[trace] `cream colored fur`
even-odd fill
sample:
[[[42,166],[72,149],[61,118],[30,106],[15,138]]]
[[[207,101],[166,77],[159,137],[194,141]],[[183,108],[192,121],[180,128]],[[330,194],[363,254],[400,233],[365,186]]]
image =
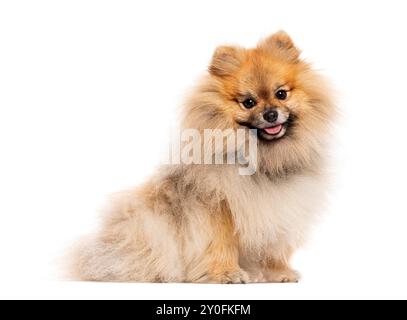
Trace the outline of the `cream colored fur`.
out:
[[[326,144],[333,107],[324,79],[313,72],[309,65],[303,62],[298,66],[281,60],[281,43],[277,43],[277,54],[271,56],[270,69],[285,63],[291,68],[300,68],[292,72],[297,82],[298,89],[286,108],[298,115],[299,120],[292,134],[277,142],[259,142],[259,170],[252,176],[239,176],[237,165],[185,165],[163,166],[148,182],[136,189],[118,194],[111,207],[105,214],[102,227],[94,236],[84,239],[75,251],[70,268],[71,274],[75,279],[105,281],[158,282],[201,282],[234,283],[263,281],[278,282],[298,281],[298,275],[289,266],[290,255],[303,244],[311,227],[315,222],[325,196],[325,174]],[[184,109],[183,128],[209,128],[234,129],[238,128],[234,119],[242,114],[228,116],[236,105],[226,98],[223,79],[210,74],[196,89]],[[259,59],[266,55],[263,41],[258,50],[251,54],[259,55]],[[271,46],[277,42],[275,37],[269,41]],[[289,52],[291,60],[294,52],[290,46]],[[282,39],[286,41],[285,34],[278,34]],[[239,59],[243,56],[239,50]]]

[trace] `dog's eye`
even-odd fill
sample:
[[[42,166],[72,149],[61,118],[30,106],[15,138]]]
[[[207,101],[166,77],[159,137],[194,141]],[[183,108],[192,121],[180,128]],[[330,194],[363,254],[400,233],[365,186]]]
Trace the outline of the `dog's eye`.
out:
[[[277,91],[275,95],[277,99],[282,100],[286,100],[288,95],[287,91],[285,90],[280,90],[278,91]]]
[[[254,99],[248,98],[250,99],[247,99],[242,103],[245,108],[250,109],[256,106],[257,104],[257,103]]]

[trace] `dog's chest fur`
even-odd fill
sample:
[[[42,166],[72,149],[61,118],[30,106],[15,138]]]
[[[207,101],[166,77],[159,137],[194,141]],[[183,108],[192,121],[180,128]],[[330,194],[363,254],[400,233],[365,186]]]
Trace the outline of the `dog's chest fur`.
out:
[[[325,187],[321,176],[313,174],[300,174],[275,181],[270,180],[266,175],[257,174],[253,176],[230,176],[224,186],[239,238],[243,250],[261,255],[265,251],[283,251],[289,248],[294,249],[303,243],[307,232],[317,216],[317,212],[322,205]]]

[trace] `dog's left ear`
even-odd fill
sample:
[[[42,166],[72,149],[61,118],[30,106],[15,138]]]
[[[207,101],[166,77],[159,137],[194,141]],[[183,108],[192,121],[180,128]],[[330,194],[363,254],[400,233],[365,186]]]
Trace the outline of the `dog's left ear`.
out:
[[[279,31],[262,41],[259,45],[259,47],[263,48],[282,58],[292,62],[298,62],[300,58],[301,51],[296,47],[293,41],[289,35],[284,31]]]

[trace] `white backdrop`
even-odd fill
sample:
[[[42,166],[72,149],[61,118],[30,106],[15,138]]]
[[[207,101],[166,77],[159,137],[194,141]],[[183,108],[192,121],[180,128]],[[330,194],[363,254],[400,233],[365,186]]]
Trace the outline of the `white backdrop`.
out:
[[[0,1],[0,298],[213,298],[217,299],[246,298],[266,299],[281,298],[406,298],[407,242],[406,166],[407,108],[404,91],[407,70],[406,21],[403,1],[181,1],[105,1],[101,0]],[[254,285],[238,286],[107,284],[62,282],[56,278],[58,258],[73,241],[96,226],[98,213],[109,193],[137,184],[154,169],[167,138],[167,132],[176,119],[175,112],[187,90],[205,70],[215,46],[230,42],[252,47],[260,38],[284,28],[303,50],[305,57],[331,78],[338,92],[342,117],[337,128],[333,168],[335,180],[331,200],[324,220],[315,231],[307,246],[295,256],[294,265],[303,275],[303,281],[297,285]]]

